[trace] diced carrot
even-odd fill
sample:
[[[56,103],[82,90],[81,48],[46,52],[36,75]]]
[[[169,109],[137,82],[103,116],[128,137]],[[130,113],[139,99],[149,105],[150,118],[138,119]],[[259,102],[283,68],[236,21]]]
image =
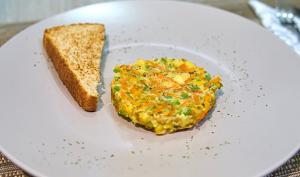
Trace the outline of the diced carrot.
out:
[[[190,100],[186,99],[188,100],[183,101],[182,105],[185,106],[190,104]]]
[[[185,64],[182,64],[178,67],[179,71],[184,72],[190,72],[194,71],[194,69],[189,67]]]
[[[120,93],[120,97],[123,99],[126,98],[126,94],[125,93],[121,91]]]
[[[155,113],[156,111],[158,113],[163,111],[164,107],[165,106],[159,106],[155,109]]]
[[[167,115],[169,116],[174,115],[175,111],[175,109],[170,109],[170,110]]]
[[[194,78],[190,77],[183,82],[188,83],[191,81],[192,81],[192,79]]]
[[[199,105],[200,103],[200,99],[199,95],[194,93],[193,96],[193,98],[195,102],[195,104]]]
[[[129,91],[131,92],[129,93],[136,94],[138,92],[137,88],[134,86],[132,86]]]
[[[128,85],[127,84],[127,80],[125,79],[120,79],[120,83],[122,88],[126,88]]]

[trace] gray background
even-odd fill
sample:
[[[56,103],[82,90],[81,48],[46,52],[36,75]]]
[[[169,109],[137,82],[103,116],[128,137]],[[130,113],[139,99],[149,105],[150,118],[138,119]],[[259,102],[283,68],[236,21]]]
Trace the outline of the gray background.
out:
[[[67,10],[86,5],[101,2],[106,2],[110,0],[0,0],[0,24],[5,24],[25,22],[34,21],[42,19],[47,17]],[[250,12],[246,2],[249,0],[180,0],[185,1],[201,3],[206,4],[228,10],[243,16],[252,17],[252,12]]]

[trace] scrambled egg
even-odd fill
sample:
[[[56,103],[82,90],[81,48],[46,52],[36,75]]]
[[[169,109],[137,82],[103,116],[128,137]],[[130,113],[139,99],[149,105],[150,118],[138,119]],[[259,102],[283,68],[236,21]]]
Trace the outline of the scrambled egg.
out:
[[[138,59],[134,64],[117,66],[113,69],[115,74],[111,86],[113,103],[119,115],[132,121],[134,124],[142,126],[149,130],[153,131],[158,135],[169,133],[193,127],[198,122],[203,119],[210,109],[214,106],[216,98],[216,91],[222,87],[221,80],[218,76],[213,77],[205,70],[184,59],[158,58],[160,59],[148,60]]]

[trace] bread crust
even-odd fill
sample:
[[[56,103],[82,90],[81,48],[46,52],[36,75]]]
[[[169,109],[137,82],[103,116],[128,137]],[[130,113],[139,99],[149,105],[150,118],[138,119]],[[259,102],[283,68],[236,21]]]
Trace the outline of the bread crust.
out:
[[[53,63],[56,70],[60,78],[71,94],[72,96],[84,110],[92,112],[97,110],[98,98],[99,100],[98,96],[90,95],[88,93],[85,88],[81,85],[80,81],[68,66],[65,59],[63,57],[59,50],[55,45],[51,39],[49,32],[49,29],[46,29],[44,33],[43,40],[43,44],[46,51],[48,55]],[[102,24],[103,28],[105,27]],[[60,27],[56,27],[54,28],[58,28]]]

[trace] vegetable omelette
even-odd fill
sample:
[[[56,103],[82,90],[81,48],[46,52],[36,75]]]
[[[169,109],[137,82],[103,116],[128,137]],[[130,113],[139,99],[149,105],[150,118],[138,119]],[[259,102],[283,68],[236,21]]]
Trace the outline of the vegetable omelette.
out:
[[[136,125],[139,125],[160,135],[190,128],[205,117],[205,116],[214,105],[216,98],[216,92],[222,85],[220,77],[216,76],[213,77],[205,70],[184,59],[159,58],[152,60],[138,59],[134,64],[117,66],[113,69],[115,74],[111,84],[112,94],[112,100],[118,114],[131,121]]]

